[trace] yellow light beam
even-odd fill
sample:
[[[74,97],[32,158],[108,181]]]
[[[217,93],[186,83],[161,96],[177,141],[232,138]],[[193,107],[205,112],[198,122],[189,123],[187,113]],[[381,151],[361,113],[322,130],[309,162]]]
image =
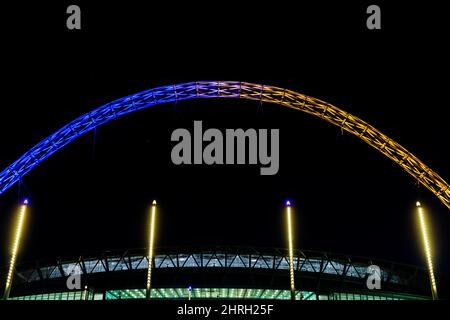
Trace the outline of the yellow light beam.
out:
[[[287,226],[289,253],[289,264],[290,278],[290,282],[291,300],[295,300],[295,290],[294,269],[293,244],[292,220],[291,208],[291,204],[290,201],[287,201],[286,204],[287,222]]]
[[[438,298],[436,281],[433,269],[432,255],[431,246],[428,237],[424,211],[419,201],[416,205],[418,209],[418,213],[421,229],[423,241],[425,252],[425,256],[427,261],[427,265],[429,276],[433,300],[437,300]]]
[[[151,285],[152,267],[153,261],[154,239],[155,226],[156,206],[156,201],[154,200],[151,207],[151,213],[149,229],[149,233],[148,258],[148,269],[147,278],[146,295],[146,299],[149,300],[150,299]]]
[[[21,206],[16,227],[16,230],[13,244],[11,254],[9,269],[7,276],[3,300],[7,300],[9,297],[13,279],[16,261],[19,249],[22,232],[25,220],[28,203],[28,200],[24,200],[23,204]]]

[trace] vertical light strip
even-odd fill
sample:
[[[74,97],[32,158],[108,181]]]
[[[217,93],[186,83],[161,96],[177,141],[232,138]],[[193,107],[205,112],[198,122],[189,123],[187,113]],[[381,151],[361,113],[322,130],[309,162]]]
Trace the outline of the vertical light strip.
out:
[[[154,237],[155,220],[156,212],[156,201],[154,200],[152,204],[149,231],[149,237],[148,254],[147,259],[148,257],[148,269],[147,278],[146,295],[146,299],[149,300],[150,298],[151,285],[152,265],[153,259]]]
[[[289,256],[289,262],[290,278],[290,282],[291,300],[295,300],[295,288],[294,271],[294,267],[293,246],[293,237],[292,228],[291,205],[290,201],[286,201],[287,222],[288,234]]]
[[[428,237],[424,211],[419,201],[415,204],[418,208],[418,212],[421,229],[426,258],[432,294],[433,300],[438,300],[437,287],[433,269],[432,255],[430,243]]]
[[[8,300],[13,280],[15,266],[18,253],[19,249],[21,236],[24,223],[26,214],[26,210],[28,205],[28,201],[29,200],[25,199],[21,207],[17,223],[14,241],[13,243],[10,262],[9,269],[7,276],[4,295],[4,300]]]

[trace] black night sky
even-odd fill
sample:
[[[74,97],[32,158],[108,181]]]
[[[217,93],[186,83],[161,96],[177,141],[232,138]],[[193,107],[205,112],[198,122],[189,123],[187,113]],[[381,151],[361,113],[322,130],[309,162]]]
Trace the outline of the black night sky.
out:
[[[424,266],[416,228],[415,201],[421,199],[431,216],[437,271],[448,272],[450,212],[437,198],[394,163],[360,140],[320,119],[279,106],[239,100],[214,100],[208,99],[166,104],[133,113],[108,123],[85,135],[54,155],[24,177],[20,193],[31,200],[31,215],[20,261],[91,254],[107,250],[144,247],[149,204],[154,198],[160,203],[157,244],[166,247],[231,245],[261,247],[285,247],[282,214],[284,200],[291,199],[295,207],[296,246],[305,249],[371,257]],[[70,31],[65,28],[65,9],[69,3],[17,5],[2,13],[10,31],[2,37],[2,102],[0,120],[0,164],[1,170],[42,139],[80,115],[117,98],[161,85],[200,80],[236,80],[274,85],[307,94],[331,103],[365,120],[401,144],[449,181],[449,66],[448,31],[442,9],[401,5],[395,7],[382,3],[382,31],[368,31],[365,26],[367,3],[301,5],[296,7],[280,2],[274,7],[257,2],[245,6],[233,2],[218,4],[146,5],[130,2],[119,4],[78,2],[82,10],[82,31]],[[276,176],[259,176],[259,166],[174,166],[170,159],[172,131],[177,128],[192,129],[194,120],[202,120],[204,128],[280,128],[280,170]],[[1,266],[6,265],[10,232],[19,192],[17,185],[0,196]]]

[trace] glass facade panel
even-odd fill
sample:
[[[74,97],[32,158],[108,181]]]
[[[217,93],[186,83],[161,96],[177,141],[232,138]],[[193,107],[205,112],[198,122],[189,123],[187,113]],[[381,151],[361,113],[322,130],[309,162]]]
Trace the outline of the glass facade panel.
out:
[[[192,299],[271,299],[290,300],[290,290],[259,289],[235,288],[193,288],[192,293]],[[152,290],[151,295],[151,299],[188,299],[189,293],[186,288],[160,288]],[[126,299],[145,299],[145,289],[135,289],[131,290],[111,290],[106,292],[105,297],[106,300]],[[300,295],[305,300],[316,300],[316,295],[312,292],[296,292],[296,299],[300,299]]]
[[[134,257],[130,257],[132,269],[141,269],[141,267],[143,260],[145,260],[143,256],[132,256]],[[146,266],[145,268],[147,268]]]
[[[272,256],[262,256],[262,259],[260,259],[258,266],[262,268],[273,268],[274,263],[273,260],[274,260]]]
[[[201,260],[195,260],[193,255],[190,255],[185,261],[183,266],[186,267],[199,267],[200,261]]]
[[[78,264],[79,263],[65,263],[61,265],[64,272],[65,276],[68,276],[69,274],[74,272],[81,273],[81,269]]]
[[[127,270],[129,269],[127,265],[123,259],[119,257],[108,257],[108,261],[109,269],[113,271],[118,271]]]
[[[306,259],[304,266],[307,270],[304,271],[308,271],[313,272],[320,272],[321,260],[315,259]],[[302,269],[303,271],[303,268]]]
[[[210,267],[222,267],[223,265],[222,263],[215,254],[203,254],[203,266]]]
[[[96,259],[94,260],[89,260],[85,261],[86,272],[89,273],[105,272],[106,271],[101,260]]]
[[[154,263],[157,268],[169,268],[176,267],[176,265],[173,260],[171,260],[169,256],[155,256],[154,259]]]
[[[324,267],[323,272],[329,274],[338,274],[337,272],[331,263],[326,263],[326,265]]]
[[[83,296],[83,292],[81,291],[74,291],[72,292],[65,292],[49,293],[32,295],[16,297],[12,297],[9,299],[14,300],[46,300],[44,301],[51,300],[53,301],[58,300],[81,300]],[[101,293],[102,297],[103,299],[103,295]]]
[[[49,278],[58,278],[62,276],[60,271],[58,267],[54,267],[49,276]]]
[[[339,275],[343,275],[342,274],[344,270],[344,264],[341,263],[336,261],[330,261],[330,263],[334,270],[333,269],[333,273],[335,273]]]
[[[239,255],[235,255],[237,256],[233,256],[230,262],[231,262],[229,266],[230,267],[245,268],[246,266],[243,260]]]
[[[289,270],[289,263],[287,257],[277,257],[276,260],[276,265],[277,269],[284,270]]]

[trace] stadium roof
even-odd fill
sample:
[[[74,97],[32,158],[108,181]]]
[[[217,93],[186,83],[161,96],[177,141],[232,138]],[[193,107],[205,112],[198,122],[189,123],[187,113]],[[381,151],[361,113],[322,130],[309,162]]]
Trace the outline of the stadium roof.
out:
[[[214,248],[157,248],[154,260],[154,297],[159,298],[181,298],[189,293],[185,289],[192,285],[195,289],[194,297],[213,296],[221,297],[262,296],[281,299],[289,294],[289,283],[288,278],[289,264],[286,249],[266,249],[222,247]],[[103,299],[126,298],[140,298],[144,290],[148,261],[144,249],[102,252],[97,255],[81,256],[75,259],[57,259],[18,266],[11,297],[61,293],[67,291],[65,279],[75,271],[80,274],[85,284],[97,294],[101,293]],[[363,293],[367,295],[366,279],[371,265],[380,267],[382,289],[368,295],[381,296],[413,296],[417,298],[428,298],[427,278],[425,271],[417,267],[361,257],[351,257],[344,255],[301,250],[296,250],[294,259],[295,275],[301,297],[317,298],[324,294],[328,297],[334,297],[338,294]]]

